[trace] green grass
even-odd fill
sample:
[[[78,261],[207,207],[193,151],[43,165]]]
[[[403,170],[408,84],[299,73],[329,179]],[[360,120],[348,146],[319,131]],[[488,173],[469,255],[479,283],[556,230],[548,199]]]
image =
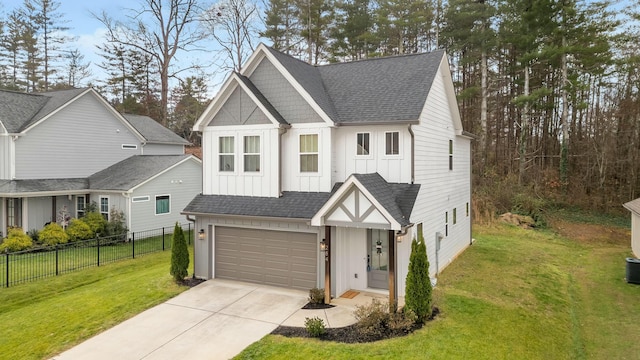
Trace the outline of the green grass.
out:
[[[166,251],[147,255],[131,260],[126,260],[99,267],[90,268],[56,277],[50,278],[0,290],[0,359],[39,359],[48,358],[72,346],[184,291],[186,287],[176,285],[169,274],[171,251]]]
[[[553,231],[534,231],[505,226],[488,228],[477,226],[475,236],[477,241],[442,273],[434,291],[435,303],[442,313],[433,321],[409,336],[367,344],[347,344],[269,335],[246,349],[236,359],[343,359],[608,359],[640,359],[640,286],[625,283],[625,259],[630,253],[628,231],[619,229],[620,241],[612,242],[610,233],[605,241],[599,241],[597,231],[591,241],[576,241],[559,235]]]
[[[34,280],[66,273],[95,266],[133,258],[134,250],[136,257],[163,250],[163,235],[157,235],[138,240],[126,242],[115,241],[111,239],[101,240],[101,246],[97,248],[95,240],[81,242],[82,246],[69,246],[57,251],[37,252],[30,252],[18,255],[10,255],[9,266],[9,282],[10,286]],[[6,255],[0,255],[0,287],[6,287],[7,259]],[[169,250],[171,243],[171,234],[164,234],[164,249]],[[110,244],[105,246],[105,242]]]

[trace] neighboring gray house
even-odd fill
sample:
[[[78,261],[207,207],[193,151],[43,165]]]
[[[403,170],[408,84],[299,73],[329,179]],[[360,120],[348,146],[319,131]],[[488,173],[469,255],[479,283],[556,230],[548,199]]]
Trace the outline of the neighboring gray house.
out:
[[[445,51],[318,66],[312,66],[261,44],[240,71],[231,73],[215,98],[193,128],[203,133],[203,193],[195,197],[182,213],[194,218],[202,240],[195,240],[195,276],[202,278],[225,278],[300,289],[325,288],[326,294],[336,297],[351,289],[388,292],[391,301],[404,294],[412,238],[423,232],[430,262],[430,274],[435,277],[471,243],[471,136],[463,130]]]
[[[640,258],[640,198],[633,200],[626,203],[623,206],[631,212],[631,248],[633,253],[636,258]]]
[[[107,219],[112,209],[124,211],[129,228],[136,231],[171,225],[184,218],[178,215],[184,203],[200,192],[202,187],[200,159],[183,154],[188,142],[148,117],[129,115],[123,117],[93,89],[87,88],[32,94],[0,91],[0,234],[6,234],[7,227],[16,226],[26,230],[42,228],[48,222],[62,222],[64,217],[80,217],[88,203],[94,202]]]

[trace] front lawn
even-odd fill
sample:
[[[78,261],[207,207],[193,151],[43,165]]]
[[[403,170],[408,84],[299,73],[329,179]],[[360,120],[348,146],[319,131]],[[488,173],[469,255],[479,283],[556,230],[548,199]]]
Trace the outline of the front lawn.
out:
[[[434,292],[435,304],[442,311],[436,319],[410,336],[366,344],[345,344],[270,335],[247,348],[237,359],[371,359],[640,359],[640,286],[625,283],[625,258],[630,255],[630,234],[626,228],[554,221],[552,230],[534,231],[505,226],[475,227],[477,241],[441,274]]]
[[[176,285],[169,274],[171,251],[167,251],[146,255],[135,259],[122,261],[99,267],[85,269],[60,276],[37,281],[8,288],[0,289],[0,358],[15,359],[42,359],[50,357],[184,291],[186,287]]]

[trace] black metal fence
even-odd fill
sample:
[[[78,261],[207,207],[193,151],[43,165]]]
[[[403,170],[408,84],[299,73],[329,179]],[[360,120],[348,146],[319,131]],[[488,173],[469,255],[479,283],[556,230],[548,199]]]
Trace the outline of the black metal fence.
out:
[[[146,254],[170,249],[174,226],[152,230],[135,232],[106,237],[101,237],[93,239],[3,254],[0,255],[0,287],[6,287],[47,277],[54,276],[90,267],[99,266],[120,260],[134,258]],[[181,225],[186,239],[190,246],[193,235],[192,223]]]

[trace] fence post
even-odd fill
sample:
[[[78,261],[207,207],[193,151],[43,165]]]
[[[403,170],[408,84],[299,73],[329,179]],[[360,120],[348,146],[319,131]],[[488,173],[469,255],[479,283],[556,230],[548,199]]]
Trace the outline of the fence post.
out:
[[[55,248],[55,256],[56,272],[56,276],[60,275],[59,274],[59,257],[58,246],[56,243]]]
[[[163,225],[162,230],[162,250],[165,251],[165,229]]]
[[[6,286],[8,289],[9,285],[9,272],[10,274],[9,267],[9,254],[7,251],[6,255],[5,260],[6,258]]]
[[[132,232],[132,241],[131,239],[132,247],[132,258],[135,259],[135,234],[136,233]]]
[[[100,247],[99,236],[96,236],[97,248],[97,265],[99,268],[100,264]]]

